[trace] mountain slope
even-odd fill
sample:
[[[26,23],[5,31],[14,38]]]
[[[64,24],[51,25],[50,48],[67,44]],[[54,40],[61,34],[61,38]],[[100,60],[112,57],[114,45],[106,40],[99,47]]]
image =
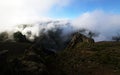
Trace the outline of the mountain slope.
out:
[[[23,74],[22,75],[30,74],[29,75],[67,75],[120,75],[120,42],[111,42],[113,41],[107,42],[106,41],[100,42],[94,42],[94,40],[87,37],[81,34],[75,33],[73,36],[73,37],[67,47],[63,50],[59,51],[56,53],[53,52],[49,50],[50,49],[44,51],[45,48],[41,49],[38,47],[37,49],[37,46],[33,47],[34,45],[29,44],[27,43],[9,42],[4,43],[0,43],[0,50],[1,48],[0,55],[0,74],[3,75],[7,74],[10,75],[10,74],[13,75],[17,74],[19,75]],[[8,50],[8,52],[5,51]],[[27,52],[26,50],[27,48]]]
[[[91,44],[87,43],[83,43],[75,44],[77,45],[73,48],[64,50],[63,52],[59,53],[59,54],[55,61],[56,61],[57,64],[56,67],[59,67],[59,70],[66,75],[120,75],[120,42],[99,42]]]

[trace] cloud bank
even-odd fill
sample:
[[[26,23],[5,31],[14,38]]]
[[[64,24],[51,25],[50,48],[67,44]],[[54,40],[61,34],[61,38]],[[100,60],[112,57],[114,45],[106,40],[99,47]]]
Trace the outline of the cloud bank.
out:
[[[62,19],[64,20],[60,19],[57,20],[53,19],[48,19],[50,20],[46,19],[48,20],[42,20],[36,23],[30,24],[16,25],[15,30],[16,32],[19,31],[23,34],[27,36],[28,36],[27,33],[30,32],[32,33],[30,37],[29,38],[29,39],[34,40],[35,36],[40,36],[41,34],[39,33],[43,32],[43,29],[46,34],[48,30],[58,29],[62,29],[62,35],[60,33],[61,36],[65,36],[64,37],[73,32],[74,30],[74,29],[73,25],[70,24],[72,24],[70,20],[68,20]]]
[[[12,26],[17,24],[28,23],[38,21],[42,18],[45,17],[47,17],[47,15],[52,8],[54,7],[58,8],[62,8],[68,5],[69,5],[70,1],[71,0],[0,0],[0,26],[4,28],[8,28]],[[61,1],[64,1],[64,3],[61,3]]]
[[[89,29],[90,30],[95,31],[100,33],[99,37],[96,38],[97,41],[106,40],[111,40],[111,37],[117,34],[118,33],[120,33],[120,20],[119,22],[120,18],[120,15],[109,13],[105,13],[104,11],[96,10],[92,12],[87,12],[83,14],[79,17],[73,21],[73,24],[76,29],[83,28]]]
[[[31,30],[35,30],[34,33],[39,32],[36,30],[40,30],[44,28],[48,30],[49,29],[51,29],[57,26],[63,29],[64,36],[65,35],[66,35],[76,30],[83,29],[87,29],[94,32],[100,33],[98,37],[95,38],[96,41],[100,41],[109,40],[107,41],[111,40],[112,36],[114,36],[118,34],[119,32],[120,34],[120,15],[109,13],[105,13],[104,11],[98,10],[96,10],[92,12],[87,12],[85,13],[73,20],[68,20],[62,19],[64,20],[58,19],[59,20],[51,19],[46,19],[42,20],[35,24],[34,23],[34,27],[32,28],[40,28],[38,29],[30,29]],[[28,30],[26,29],[25,29],[24,32]],[[29,28],[27,29],[29,30]]]

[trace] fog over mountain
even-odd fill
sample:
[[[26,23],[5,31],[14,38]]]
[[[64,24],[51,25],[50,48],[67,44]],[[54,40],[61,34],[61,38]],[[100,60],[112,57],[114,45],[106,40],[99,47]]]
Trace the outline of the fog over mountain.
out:
[[[64,36],[65,36],[70,33],[74,31],[74,28],[70,20],[45,20],[43,21],[43,20],[36,23],[30,24],[22,24],[15,26],[15,31],[19,31],[23,33],[21,34],[28,36],[27,33],[30,32],[31,32],[31,36],[28,38],[32,40],[32,38],[33,40],[35,36],[40,36],[40,34],[43,30],[45,30],[43,31],[47,33],[48,30],[57,29],[57,28],[62,29],[62,34],[59,35]]]
[[[38,0],[14,0],[8,1],[10,0],[3,0],[5,1],[0,0],[0,32],[2,32],[6,31],[10,34],[12,34],[17,31],[21,31],[23,33],[21,34],[27,35],[26,33],[29,31],[33,32],[32,33],[32,37],[31,35],[30,39],[34,39],[34,36],[39,36],[39,32],[43,29],[47,29],[46,30],[56,27],[56,26],[62,28],[63,30],[63,34],[65,35],[72,32],[76,30],[82,29],[86,29],[99,33],[99,36],[95,38],[96,41],[109,40],[111,40],[111,37],[119,33],[120,27],[120,15],[115,11],[111,9],[111,5],[113,5],[114,7],[114,4],[119,5],[119,2],[112,2],[110,6],[110,4],[105,4],[103,5],[108,5],[110,9],[109,10],[108,12],[104,10],[108,9],[102,5],[100,5],[101,9],[98,8],[99,6],[99,4],[103,4],[102,0],[80,0],[76,1],[72,0],[49,0],[51,1],[45,0],[44,1]],[[89,4],[86,3],[94,4],[90,7],[94,9],[92,10],[91,11]],[[22,28],[22,25],[24,25],[27,24],[27,26],[26,26]],[[116,9],[120,6],[115,6]],[[110,3],[105,1],[104,3]],[[97,5],[93,2],[96,2],[98,5]],[[84,4],[82,7],[82,3]],[[85,8],[84,6],[85,4],[86,6]],[[94,7],[93,5],[95,5],[95,9]],[[83,10],[82,8],[83,7]],[[104,9],[105,8],[107,9]]]
[[[21,31],[25,36],[26,34],[26,32],[31,31],[32,33],[32,35],[37,35],[37,37],[39,33],[43,28],[48,30],[49,29],[56,27],[59,27],[63,29],[63,31],[64,35],[70,33],[68,32],[72,32],[76,30],[82,29],[82,28],[90,30],[94,32],[96,32],[100,33],[98,37],[95,38],[97,42],[98,41],[107,40],[111,40],[111,37],[117,34],[118,32],[119,34],[120,27],[120,23],[119,18],[120,20],[120,15],[110,14],[104,13],[103,11],[98,11],[98,10],[91,12],[87,12],[82,15],[79,17],[73,20],[61,19],[43,19],[38,22],[27,24],[28,25],[24,28],[21,27],[23,27],[22,24],[20,24],[8,27],[7,26],[3,28],[1,25],[1,31],[2,31],[6,30],[10,32],[10,31],[13,32],[13,30],[16,31]],[[32,36],[31,38],[33,38]]]
[[[42,19],[36,22],[32,23],[21,24],[9,26],[2,26],[1,24],[1,29],[0,27],[1,32],[6,31],[12,34],[13,33],[17,31],[23,32],[21,33],[27,36],[28,36],[27,33],[28,32],[30,31],[32,34],[29,38],[30,39],[34,39],[34,36],[39,36],[42,29],[49,30],[53,28],[61,28],[64,36],[65,35],[66,35],[74,31],[81,29],[85,29],[95,32],[99,33],[99,36],[94,38],[96,41],[111,40],[111,37],[119,33],[120,27],[120,23],[119,18],[120,20],[120,15],[110,14],[110,13],[108,14],[102,11],[97,10],[92,12],[87,12],[83,14],[79,17],[73,20],[63,19],[52,19],[50,18]]]

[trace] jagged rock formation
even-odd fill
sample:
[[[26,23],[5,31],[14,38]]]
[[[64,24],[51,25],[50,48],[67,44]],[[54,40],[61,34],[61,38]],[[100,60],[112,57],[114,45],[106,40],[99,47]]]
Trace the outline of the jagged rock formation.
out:
[[[72,38],[70,42],[67,47],[68,48],[72,48],[78,43],[83,42],[90,43],[94,43],[94,40],[91,38],[89,38],[82,34],[78,32],[77,32],[73,34],[72,37]]]

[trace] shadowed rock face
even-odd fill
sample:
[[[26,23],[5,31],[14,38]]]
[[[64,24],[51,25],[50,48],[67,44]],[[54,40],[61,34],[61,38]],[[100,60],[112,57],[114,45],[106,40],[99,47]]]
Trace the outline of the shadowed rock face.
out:
[[[90,43],[94,43],[94,40],[91,38],[89,38],[82,34],[78,32],[77,32],[75,33],[74,33],[70,42],[67,47],[68,48],[72,48],[73,47],[78,43],[84,42],[92,44]]]

